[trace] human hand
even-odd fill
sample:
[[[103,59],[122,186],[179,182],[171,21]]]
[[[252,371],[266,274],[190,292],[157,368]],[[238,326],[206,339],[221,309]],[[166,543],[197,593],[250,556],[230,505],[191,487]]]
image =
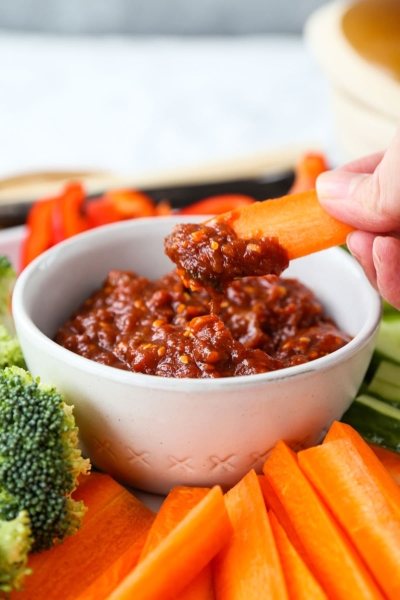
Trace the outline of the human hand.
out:
[[[350,251],[361,265],[371,283],[388,302],[400,310],[400,126],[386,152],[376,154],[357,160],[337,169],[321,174],[317,180],[316,188],[319,199],[324,208],[334,217],[356,228],[347,238],[347,244]]]

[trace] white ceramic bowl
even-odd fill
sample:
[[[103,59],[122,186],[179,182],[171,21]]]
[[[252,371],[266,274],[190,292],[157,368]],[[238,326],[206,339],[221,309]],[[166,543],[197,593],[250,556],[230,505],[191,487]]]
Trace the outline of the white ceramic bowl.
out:
[[[113,268],[130,269],[150,278],[157,278],[173,267],[163,252],[163,240],[176,222],[189,221],[188,217],[166,217],[125,222],[93,230],[54,247],[34,261],[19,277],[14,291],[13,310],[17,330],[29,369],[47,383],[54,384],[74,406],[83,450],[96,466],[126,483],[148,491],[165,493],[176,484],[207,486],[219,483],[225,486],[232,486],[252,467],[260,469],[267,455],[279,439],[283,439],[296,449],[307,447],[320,441],[333,420],[341,417],[356,393],[369,363],[380,318],[380,300],[355,261],[341,249],[331,249],[293,262],[286,275],[297,277],[313,289],[340,327],[355,337],[350,343],[333,354],[310,363],[270,373],[234,378],[200,380],[164,378],[123,371],[95,363],[58,346],[52,339],[57,329]]]
[[[343,26],[343,22],[351,12],[353,28],[359,20],[360,29],[366,26],[362,4],[349,1],[338,0],[322,6],[310,17],[305,26],[305,38],[328,81],[331,95],[339,142],[343,153],[343,160],[350,160],[385,149],[391,141],[400,119],[400,82],[386,70],[370,61],[357,51],[346,35]],[[371,38],[372,45],[377,41]]]

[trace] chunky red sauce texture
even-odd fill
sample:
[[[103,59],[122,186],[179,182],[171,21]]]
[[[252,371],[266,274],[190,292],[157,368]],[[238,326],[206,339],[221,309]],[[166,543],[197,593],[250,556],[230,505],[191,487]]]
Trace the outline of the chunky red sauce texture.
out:
[[[200,224],[179,224],[175,226],[172,232],[165,240],[165,252],[177,266],[179,274],[187,287],[194,291],[203,288],[215,299],[221,301],[226,289],[234,280],[249,276],[263,276],[269,274],[280,275],[289,265],[288,254],[275,238],[263,237],[245,240],[237,237],[231,226],[226,222],[218,220],[211,226]]]
[[[131,272],[111,271],[100,289],[96,290],[58,331],[56,341],[69,350],[95,361],[121,369],[165,377],[212,378],[258,374],[308,362],[332,352],[349,342],[350,337],[339,330],[324,313],[321,305],[310,290],[296,280],[273,277],[249,277],[234,281],[226,290],[218,316],[210,313],[210,295],[204,290],[190,291],[185,288],[177,272],[171,272],[154,283]]]

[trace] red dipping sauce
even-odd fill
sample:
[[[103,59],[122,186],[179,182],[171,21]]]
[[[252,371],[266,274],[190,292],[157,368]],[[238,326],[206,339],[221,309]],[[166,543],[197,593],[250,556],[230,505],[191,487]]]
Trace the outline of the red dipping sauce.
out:
[[[164,377],[214,378],[243,376],[267,372],[311,361],[335,351],[349,342],[350,337],[338,329],[330,318],[325,315],[321,305],[310,290],[296,280],[279,278],[275,276],[251,277],[233,281],[227,288],[218,315],[210,313],[210,295],[204,290],[191,291],[185,288],[177,272],[173,272],[154,282],[129,272],[111,271],[101,288],[95,291],[59,330],[56,336],[56,342],[75,353],[100,363],[121,369]]]

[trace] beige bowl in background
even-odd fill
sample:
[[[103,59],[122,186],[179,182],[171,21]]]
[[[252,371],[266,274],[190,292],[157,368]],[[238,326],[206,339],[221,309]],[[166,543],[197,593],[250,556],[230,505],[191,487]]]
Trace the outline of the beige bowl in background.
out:
[[[391,140],[400,119],[400,75],[397,63],[400,39],[400,14],[399,3],[392,0],[366,0],[354,3],[340,1],[324,5],[311,16],[305,27],[305,38],[328,80],[331,92],[339,142],[343,155],[343,160],[350,160],[385,149]],[[389,61],[391,49],[395,54],[393,62]]]

